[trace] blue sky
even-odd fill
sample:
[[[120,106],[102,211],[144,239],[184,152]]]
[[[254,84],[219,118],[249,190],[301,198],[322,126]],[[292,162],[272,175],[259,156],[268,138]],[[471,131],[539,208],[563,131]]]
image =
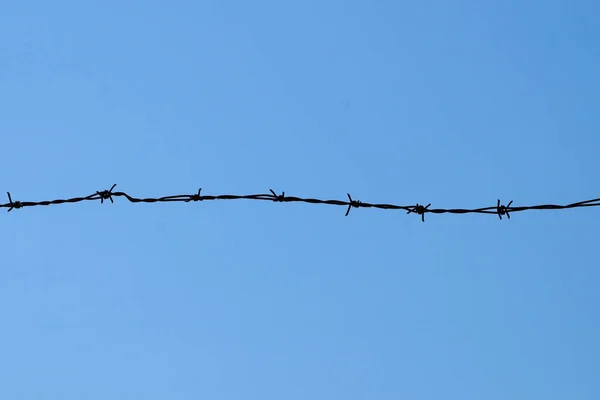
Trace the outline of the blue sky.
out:
[[[34,1],[4,3],[0,12],[0,186],[17,200],[32,201],[87,195],[112,186],[141,198],[194,192],[201,186],[204,194],[281,192],[304,197],[345,199],[347,191],[357,200],[403,204],[432,203],[432,207],[481,207],[514,200],[514,205],[565,203],[599,197],[597,162],[600,92],[599,3],[590,1],[454,2],[262,1],[111,1]],[[0,399],[438,399],[597,399],[600,395],[600,326],[598,322],[598,209],[515,212],[510,220],[484,215],[427,215],[426,221],[403,212],[356,209],[345,219],[343,207],[242,201],[171,204],[130,204],[120,197],[113,204],[85,203],[21,209],[0,215],[2,251],[0,274]]]

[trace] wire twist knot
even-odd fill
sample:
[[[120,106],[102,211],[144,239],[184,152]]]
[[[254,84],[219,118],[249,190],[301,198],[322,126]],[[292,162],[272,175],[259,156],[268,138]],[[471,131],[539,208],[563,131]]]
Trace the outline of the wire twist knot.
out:
[[[10,192],[7,192],[10,208],[6,211],[9,212],[14,208],[14,209],[18,209],[23,207],[23,204],[19,201],[15,201],[13,202],[11,197]]]
[[[270,191],[272,193],[273,197],[273,201],[276,202],[282,202],[286,201],[285,198],[285,192],[281,192],[283,193],[281,195],[277,195],[271,188]]]
[[[348,192],[347,194],[349,201],[348,208],[345,214],[345,216],[348,216],[350,211],[352,207],[357,208],[361,207],[361,201],[357,200],[353,200],[350,194]]]
[[[510,205],[511,205],[513,201],[511,200],[506,206],[502,205],[501,204],[500,199],[498,199],[497,204],[497,213],[499,217],[500,220],[502,220],[502,215],[506,215],[509,220],[510,218],[509,211]]]
[[[186,202],[193,201],[202,201],[203,199],[201,195],[201,192],[202,188],[199,188],[197,194],[190,195],[189,198],[190,199],[185,200]]]
[[[407,214],[409,214],[413,212],[419,215],[421,215],[422,222],[424,222],[424,214],[429,210],[427,210],[431,204],[430,202],[426,207],[417,203],[416,206],[411,209],[408,210]]]
[[[114,185],[109,189],[111,190],[97,191],[96,193],[99,197],[100,195],[101,205],[104,201],[105,200],[110,200],[112,204],[113,203],[114,203],[112,196],[113,196],[112,190],[116,187],[116,184],[112,184]]]

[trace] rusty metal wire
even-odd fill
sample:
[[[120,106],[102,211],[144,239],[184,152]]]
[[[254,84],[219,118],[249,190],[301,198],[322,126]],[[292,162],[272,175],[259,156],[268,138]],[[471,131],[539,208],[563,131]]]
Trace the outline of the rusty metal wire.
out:
[[[279,202],[300,202],[314,204],[323,204],[347,207],[345,215],[348,216],[352,208],[372,208],[388,210],[404,210],[409,214],[413,213],[420,216],[423,222],[426,213],[439,214],[447,213],[454,214],[465,214],[472,213],[497,215],[501,221],[503,215],[510,219],[510,213],[531,210],[560,210],[564,209],[600,206],[600,198],[582,201],[565,205],[548,204],[529,206],[512,206],[512,200],[504,206],[498,198],[496,205],[492,206],[472,209],[455,209],[429,208],[431,204],[424,206],[420,204],[406,206],[381,203],[368,203],[353,199],[350,194],[347,194],[348,200],[326,200],[288,196],[283,192],[279,195],[270,188],[270,193],[246,195],[201,195],[201,188],[194,194],[175,195],[153,198],[136,198],[124,192],[114,192],[116,183],[108,190],[96,191],[95,193],[85,197],[78,197],[35,202],[29,201],[13,201],[11,194],[7,192],[9,202],[5,204],[0,204],[0,208],[8,208],[8,213],[14,209],[37,206],[44,206],[68,203],[76,203],[84,201],[99,201],[103,204],[106,199],[113,203],[115,197],[123,197],[132,203],[179,202],[191,202],[215,200],[255,200]]]

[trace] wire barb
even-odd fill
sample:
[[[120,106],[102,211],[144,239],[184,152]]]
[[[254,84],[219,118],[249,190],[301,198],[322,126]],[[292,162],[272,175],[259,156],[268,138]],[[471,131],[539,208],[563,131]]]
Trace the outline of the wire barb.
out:
[[[421,215],[422,222],[424,222],[424,214],[429,211],[428,209],[431,204],[430,202],[427,206],[424,206],[420,205],[417,203],[413,208],[408,210],[407,214],[409,214],[413,212],[419,215]]]
[[[112,190],[116,187],[116,184],[112,184],[114,185],[109,189],[111,190],[97,191],[96,193],[99,197],[101,201],[101,204],[103,204],[104,200],[110,200],[112,204],[113,203],[114,203],[112,196],[113,196]]]
[[[19,201],[17,201],[13,202],[11,196],[10,192],[7,192],[8,197],[9,201],[9,204],[8,204],[10,208],[6,211],[9,212],[14,209],[18,209],[23,207],[23,204]]]
[[[197,194],[189,195],[189,199],[186,199],[185,202],[194,201],[194,202],[198,201],[202,201],[203,199],[201,195],[201,192],[202,188],[199,188]]]
[[[511,200],[506,206],[502,205],[501,204],[500,199],[498,199],[497,202],[497,213],[499,217],[500,220],[502,220],[502,215],[506,215],[508,219],[510,219],[509,208],[513,201]]]
[[[350,194],[348,192],[347,194],[349,201],[348,207],[346,212],[344,216],[348,216],[350,211],[352,207],[357,208],[361,207],[362,204],[361,201],[357,200],[353,200]]]
[[[274,191],[275,190],[269,189],[273,196],[273,201],[276,202],[282,202],[286,201],[285,196],[285,192],[281,192],[283,193],[281,195],[277,195]]]

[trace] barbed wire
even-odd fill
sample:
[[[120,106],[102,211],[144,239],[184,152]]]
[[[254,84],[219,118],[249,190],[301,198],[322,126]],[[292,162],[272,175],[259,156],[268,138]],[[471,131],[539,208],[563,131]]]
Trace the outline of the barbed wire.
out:
[[[98,200],[102,203],[107,200],[114,204],[114,197],[123,197],[132,203],[181,202],[190,202],[218,200],[254,200],[280,202],[300,202],[314,204],[322,204],[348,207],[344,216],[348,216],[352,208],[372,208],[388,210],[403,210],[420,216],[424,223],[426,213],[439,214],[449,213],[454,214],[467,214],[472,213],[497,215],[501,221],[504,215],[510,220],[510,213],[531,210],[560,210],[573,208],[592,207],[600,206],[600,198],[582,201],[565,205],[548,204],[529,206],[512,206],[512,200],[504,206],[498,198],[496,205],[492,206],[472,209],[441,209],[430,208],[431,202],[425,206],[420,204],[404,206],[400,205],[379,203],[368,203],[353,199],[350,194],[347,194],[348,200],[326,200],[311,198],[304,198],[292,196],[286,196],[284,191],[279,196],[274,190],[270,189],[270,193],[246,195],[201,195],[201,188],[194,194],[175,195],[153,198],[136,198],[124,192],[114,192],[116,183],[108,190],[97,191],[89,196],[33,202],[29,201],[13,201],[11,194],[7,192],[9,202],[5,204],[0,204],[0,208],[8,208],[7,212],[27,207],[42,206]]]

